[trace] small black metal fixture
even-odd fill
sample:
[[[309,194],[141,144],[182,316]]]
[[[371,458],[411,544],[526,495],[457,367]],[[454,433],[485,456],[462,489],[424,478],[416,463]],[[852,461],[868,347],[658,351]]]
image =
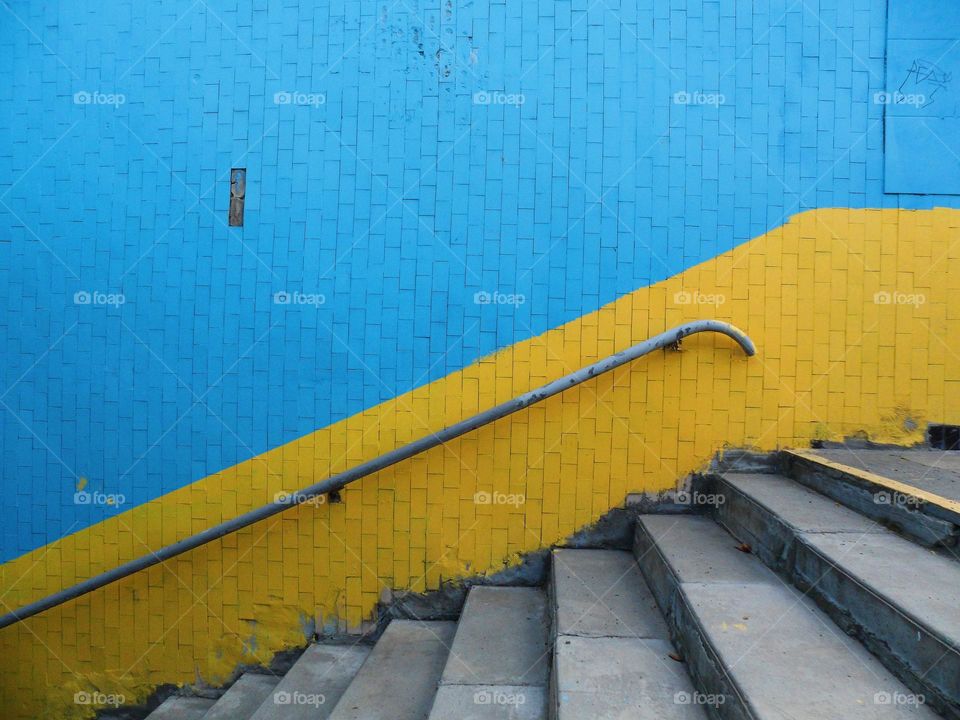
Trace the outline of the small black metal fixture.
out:
[[[955,451],[960,450],[960,426],[952,425],[936,424],[938,425],[930,425],[928,429],[928,441],[931,447],[937,449],[947,451]]]

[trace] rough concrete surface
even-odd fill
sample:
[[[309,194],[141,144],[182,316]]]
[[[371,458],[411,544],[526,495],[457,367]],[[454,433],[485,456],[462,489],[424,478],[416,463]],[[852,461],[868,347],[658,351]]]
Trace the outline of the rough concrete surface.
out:
[[[451,622],[435,621],[427,622],[396,620],[390,624],[337,704],[331,716],[331,720],[426,720],[432,706],[438,683],[457,626]]]
[[[447,685],[439,687],[429,720],[546,720],[547,716],[546,690],[543,686],[518,685]]]
[[[313,644],[307,649],[256,711],[250,720],[323,720],[329,717],[340,699],[371,651],[367,645],[335,645]]]
[[[214,704],[215,700],[204,698],[178,697],[170,697],[148,716],[148,720],[201,720],[205,714]]]
[[[275,689],[281,678],[275,676],[250,673],[244,673],[204,716],[203,720],[244,720],[250,718]]]
[[[545,593],[540,588],[509,588],[475,587],[470,592],[457,628],[456,634],[442,678],[442,684],[546,685],[548,676],[549,652]]]
[[[624,717],[639,720],[701,720],[707,717],[702,698],[695,691],[684,665],[671,658],[672,646],[667,640],[620,637],[579,637],[559,636],[556,642],[555,672],[556,720],[580,720],[587,717],[596,720],[619,720]]]
[[[552,588],[555,606],[556,632],[560,635],[577,635],[591,637],[625,637],[668,638],[668,632],[664,621],[631,553],[614,550],[556,550],[553,557]]]

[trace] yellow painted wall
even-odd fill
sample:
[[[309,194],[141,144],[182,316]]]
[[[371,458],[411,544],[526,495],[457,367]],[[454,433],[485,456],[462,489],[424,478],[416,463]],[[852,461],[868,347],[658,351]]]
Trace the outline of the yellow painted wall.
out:
[[[280,490],[295,490],[688,320],[711,317],[735,323],[755,339],[759,355],[748,361],[730,340],[714,335],[687,339],[683,352],[656,354],[345,489],[342,504],[298,508],[0,632],[0,708],[15,718],[91,717],[93,707],[74,703],[75,693],[96,690],[141,700],[159,683],[223,682],[240,663],[267,663],[276,650],[302,643],[309,618],[332,627],[359,629],[389,589],[429,591],[445,580],[503,569],[522,553],[558,542],[624,500],[628,492],[669,489],[725,446],[752,446],[766,450],[863,433],[877,441],[918,442],[927,421],[960,422],[960,211],[835,210],[805,212],[785,226],[663,283],[638,290],[587,316],[497,354],[459,372],[30,553],[0,567],[0,603],[9,610],[268,501]],[[523,504],[476,504],[477,492],[524,495]]]

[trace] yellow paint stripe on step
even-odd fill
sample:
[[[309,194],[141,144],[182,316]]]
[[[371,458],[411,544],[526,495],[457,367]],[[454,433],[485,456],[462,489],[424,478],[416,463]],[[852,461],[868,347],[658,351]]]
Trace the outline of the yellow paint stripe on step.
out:
[[[787,449],[783,451],[790,455],[817,463],[825,467],[836,470],[882,487],[890,491],[903,494],[960,515],[960,502],[955,501],[887,477],[822,457],[814,451],[798,449]]]

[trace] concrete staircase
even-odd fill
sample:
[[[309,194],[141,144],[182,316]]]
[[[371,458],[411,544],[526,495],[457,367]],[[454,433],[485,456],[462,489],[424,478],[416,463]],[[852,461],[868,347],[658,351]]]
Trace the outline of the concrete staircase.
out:
[[[548,588],[473,586],[457,623],[393,620],[373,647],[313,644],[283,677],[245,673],[217,700],[171,696],[149,716],[150,720],[566,720],[684,720],[713,718],[721,720],[960,719],[960,565],[950,546],[957,533],[948,513],[928,508],[924,518],[891,519],[889,506],[872,513],[861,495],[828,482],[830,498],[810,488],[839,469],[834,465],[815,468],[816,458],[808,454],[801,461],[786,456],[779,472],[722,472],[700,480],[692,494],[691,512],[637,516],[632,549],[555,549]],[[934,536],[923,530],[933,517]],[[852,498],[849,508],[833,499]]]

